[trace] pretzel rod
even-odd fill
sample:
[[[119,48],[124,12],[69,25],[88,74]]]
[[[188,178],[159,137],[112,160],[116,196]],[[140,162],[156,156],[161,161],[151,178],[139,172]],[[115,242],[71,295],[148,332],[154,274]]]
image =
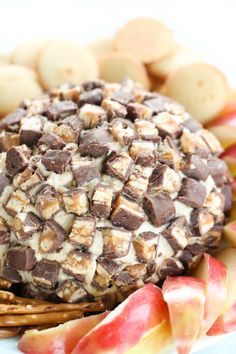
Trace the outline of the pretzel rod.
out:
[[[11,281],[1,278],[0,279],[0,289],[9,289],[13,283]]]
[[[15,296],[11,302],[15,304],[24,305],[34,305],[32,306],[39,305],[44,305],[51,304],[51,302],[43,300],[37,299],[27,298]]]
[[[59,324],[71,320],[83,317],[83,315],[82,311],[77,311],[55,312],[44,314],[19,315],[4,315],[0,316],[0,327],[12,327],[39,325]]]
[[[4,303],[0,304],[0,315],[4,315],[11,314],[9,315],[22,314],[31,314],[44,313],[57,312],[72,311],[79,310],[89,312],[97,310],[99,308],[100,310],[100,303],[96,303],[68,304],[58,304],[50,303],[52,304],[33,305],[29,304],[25,305],[17,304],[2,304]]]
[[[0,301],[7,301],[11,302],[14,299],[15,295],[11,292],[6,291],[2,290],[0,290]]]
[[[0,330],[0,339],[14,337],[16,336],[21,332],[22,328],[20,327],[1,327]]]

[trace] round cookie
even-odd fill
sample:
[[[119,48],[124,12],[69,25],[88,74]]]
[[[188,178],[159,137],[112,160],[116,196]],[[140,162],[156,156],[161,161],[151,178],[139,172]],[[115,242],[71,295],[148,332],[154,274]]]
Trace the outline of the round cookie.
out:
[[[37,62],[37,70],[40,81],[45,89],[49,89],[61,84],[68,82],[76,84],[91,79],[98,78],[98,69],[96,61],[92,53],[86,48],[81,48],[78,44],[64,40],[56,40],[50,42],[42,48],[39,54]]]
[[[129,53],[111,52],[101,58],[100,57],[99,66],[100,78],[105,80],[109,82],[119,82],[127,78],[131,79],[142,84],[145,88],[150,89],[150,84],[149,79],[145,68],[143,64],[132,55]]]
[[[112,38],[107,38],[103,39],[97,40],[89,44],[88,47],[92,52],[98,61],[101,58],[105,55],[113,51],[113,42]]]
[[[147,18],[137,18],[126,23],[117,33],[114,38],[113,44],[114,48],[119,51],[130,52],[137,58],[144,63],[150,63],[161,58],[169,53],[174,48],[175,44],[174,36],[171,30],[165,27],[163,23],[155,19]]]
[[[184,105],[187,111],[203,123],[205,123],[217,116],[225,104],[228,92],[227,82],[225,77],[222,72],[213,66],[202,63],[196,63],[181,68],[174,72],[167,80],[164,85],[164,93],[168,96]]]
[[[108,302],[121,301],[136,289],[149,282],[156,283],[170,275],[180,275],[192,268],[200,259],[203,253],[217,246],[220,240],[224,214],[230,207],[231,180],[226,164],[217,157],[223,151],[216,138],[189,115],[181,105],[156,93],[151,93],[129,80],[118,83],[108,83],[98,80],[78,85],[67,84],[51,90],[38,99],[28,100],[18,109],[0,122],[0,227],[1,255],[0,277],[20,284],[23,295],[67,302],[77,302],[105,297]],[[2,143],[17,135],[19,139],[18,146],[8,147]]]
[[[195,52],[188,48],[182,46],[178,46],[168,54],[160,59],[148,65],[148,70],[153,76],[164,79],[173,72],[180,68],[180,67],[195,63],[200,61],[200,57]]]
[[[19,44],[14,50],[11,55],[11,63],[26,66],[31,68],[34,69],[36,68],[36,64],[37,58],[42,47],[46,44],[46,40],[39,39],[35,39],[35,40],[30,41]]]
[[[36,97],[42,94],[42,90],[36,79],[36,75],[35,72],[28,68],[22,66],[14,65],[4,65],[0,67],[0,117],[1,117],[16,109],[23,99],[30,99]]]

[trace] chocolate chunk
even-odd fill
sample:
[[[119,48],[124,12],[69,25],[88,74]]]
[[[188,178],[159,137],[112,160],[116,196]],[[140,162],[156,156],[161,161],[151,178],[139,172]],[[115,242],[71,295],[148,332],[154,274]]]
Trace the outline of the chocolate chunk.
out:
[[[157,114],[161,112],[167,111],[169,113],[175,114],[179,114],[184,112],[183,106],[173,101],[169,98],[155,93],[155,97],[153,97],[153,94],[151,97],[147,97],[143,102],[143,104],[152,109],[153,113]]]
[[[143,202],[143,207],[145,212],[149,218],[152,224],[153,224],[158,227],[165,224],[170,221],[175,217],[175,208],[174,203],[169,195],[170,194],[160,192],[154,195],[150,195],[146,194],[144,197]]]
[[[209,131],[205,129],[202,129],[200,132],[200,134],[201,136],[208,146],[212,154],[218,156],[223,152],[223,149],[220,143],[216,137]]]
[[[105,98],[102,102],[101,107],[106,111],[108,118],[108,119],[112,121],[115,118],[125,118],[127,114],[127,110],[125,106],[117,102],[112,100],[109,98]]]
[[[53,133],[44,133],[41,138],[40,138],[38,143],[41,147],[41,145],[46,145],[47,148],[55,150],[59,150],[64,148],[66,144],[65,143],[59,136]]]
[[[0,136],[0,152],[5,152],[12,148],[13,146],[17,146],[21,144],[20,143],[19,134],[9,133],[3,131]]]
[[[137,131],[139,137],[144,140],[149,140],[155,142],[159,142],[161,141],[161,137],[159,136],[159,132],[155,125],[155,123],[151,121],[149,121],[145,119],[141,120],[141,119],[135,121],[135,127]]]
[[[154,143],[150,141],[136,140],[134,140],[131,145],[129,152],[135,163],[144,166],[151,166],[155,163],[156,159],[156,148]]]
[[[54,288],[58,280],[59,270],[59,265],[57,262],[44,259],[40,261],[36,264],[36,265],[32,271],[32,277],[33,283],[41,287],[46,288]]]
[[[220,224],[216,224],[210,229],[208,233],[204,235],[203,241],[204,245],[208,248],[212,248],[214,249],[218,247],[222,236],[222,233],[223,227],[221,223]]]
[[[133,240],[133,244],[137,257],[138,261],[142,263],[150,262],[155,261],[159,238],[159,235],[151,232],[150,232],[149,236],[147,231],[147,233],[141,234]]]
[[[74,213],[80,216],[84,214],[88,211],[89,207],[88,199],[85,190],[81,188],[75,188],[77,189],[72,189],[62,194],[63,202],[67,213]]]
[[[79,246],[82,248],[87,249],[92,245],[96,230],[96,220],[94,217],[86,216],[84,217],[76,217],[73,224],[71,232],[69,235],[69,241],[74,245]]]
[[[131,93],[121,89],[110,96],[111,100],[113,100],[125,106],[129,105],[127,104],[134,101],[134,98],[132,94]]]
[[[182,181],[182,185],[177,198],[179,201],[193,208],[198,208],[202,207],[205,201],[207,194],[206,189],[201,183],[196,181],[196,180],[188,178],[184,178]]]
[[[45,177],[42,174],[39,169],[35,170],[34,171],[31,167],[27,167],[23,172],[18,174],[14,177],[13,182],[14,187],[16,187],[22,189],[20,190],[27,191],[33,188],[37,185],[44,181]]]
[[[231,184],[225,184],[221,189],[221,191],[223,194],[225,198],[224,208],[224,212],[226,213],[230,211],[232,207],[232,198],[233,200],[232,193],[232,188]]]
[[[71,280],[66,280],[60,283],[56,291],[57,296],[63,301],[67,303],[77,303],[81,301],[86,299],[88,295],[86,291],[81,285],[78,281],[69,279]]]
[[[79,101],[79,105],[80,107],[87,103],[89,104],[100,105],[103,99],[103,93],[102,89],[98,88],[96,88],[94,89],[80,94]]]
[[[186,159],[183,164],[182,171],[187,177],[196,179],[197,180],[206,180],[209,174],[209,170],[207,164],[203,162],[203,160],[199,157],[196,155],[188,155]]]
[[[202,124],[196,120],[191,117],[182,122],[182,126],[186,128],[192,133],[194,133],[202,129]]]
[[[113,141],[113,140],[112,136],[108,130],[101,128],[96,128],[89,131],[82,136],[79,147],[79,151],[82,156],[87,155],[94,157],[98,157],[102,155],[107,153],[109,150],[109,146]]]
[[[225,201],[225,198],[221,191],[216,189],[213,189],[209,194],[206,199],[204,206],[208,208],[210,213],[211,213],[215,216],[215,220],[223,220],[223,213]]]
[[[72,167],[73,175],[76,181],[78,186],[85,184],[86,182],[90,182],[91,180],[99,178],[99,172],[98,168],[96,164],[96,160],[92,158],[88,157],[75,157],[73,158],[72,159]]]
[[[198,243],[194,243],[189,245],[188,245],[185,249],[190,252],[193,256],[196,256],[203,253],[207,251],[207,248],[205,246]]]
[[[60,210],[60,197],[53,186],[45,184],[41,187],[36,196],[36,201],[35,205],[41,216],[45,219],[50,219],[56,212]]]
[[[217,186],[221,186],[226,183],[229,183],[230,179],[229,171],[227,166],[226,163],[222,160],[216,157],[212,157],[208,160],[207,165],[208,163],[208,168]]]
[[[0,194],[4,191],[5,187],[9,185],[10,183],[9,177],[8,179],[4,174],[0,173]]]
[[[95,127],[102,123],[102,122],[106,120],[106,113],[104,109],[102,107],[90,104],[85,104],[80,108],[78,116],[83,123],[84,124],[84,128],[86,129],[90,128],[90,129]]]
[[[42,120],[44,117],[37,115],[33,116],[31,116],[24,120],[24,122],[21,127],[20,132],[20,144],[24,144],[31,147],[35,145],[38,141],[41,136],[42,136],[43,132],[42,133],[43,125]]]
[[[58,250],[62,243],[65,239],[66,237],[66,233],[64,230],[56,221],[52,220],[47,220],[44,225],[44,226],[39,242],[39,248],[41,253],[52,253]]]
[[[27,297],[42,300],[46,300],[55,301],[59,299],[55,298],[55,290],[54,290],[47,288],[43,288],[43,286],[36,284],[39,286],[35,286],[32,282],[23,287],[22,291],[21,289],[21,294],[23,297]]]
[[[176,192],[180,189],[181,183],[179,175],[172,169],[170,168],[166,165],[162,165],[160,164],[153,170],[152,174],[149,179],[149,190],[154,191],[160,191],[172,193]]]
[[[68,143],[78,143],[78,140],[80,136],[80,134],[83,128],[83,123],[79,118],[77,115],[72,115],[62,120],[58,126],[54,129],[54,132],[61,137],[64,142]]]
[[[143,104],[136,102],[134,103],[129,103],[127,106],[127,113],[128,111],[127,119],[128,117],[131,121],[135,121],[137,119],[150,119],[152,116],[152,109],[149,108]]]
[[[77,104],[69,100],[65,100],[63,101],[57,101],[52,103],[48,108],[46,112],[47,117],[51,120],[56,120],[63,119],[67,117],[76,113],[78,109],[78,108]]]
[[[20,189],[16,190],[12,193],[10,195],[5,205],[5,208],[10,215],[15,216],[15,214],[19,213],[23,210],[25,206],[27,206],[30,202],[29,198],[27,197],[25,193],[24,194]]]
[[[91,206],[91,210],[92,214],[99,218],[108,218],[110,214],[111,210],[111,206],[113,195],[113,190],[109,185],[105,184],[99,184],[95,187],[95,191],[92,198]]]
[[[0,245],[7,244],[9,243],[10,239],[10,231],[4,220],[0,216]]]
[[[65,171],[66,167],[70,162],[72,157],[70,152],[67,150],[62,150],[64,151],[58,150],[48,150],[42,158],[42,162],[49,171],[52,171],[56,173],[62,173]]]
[[[114,139],[118,141],[122,146],[131,144],[133,140],[138,138],[137,132],[135,130],[134,124],[129,121],[129,120],[122,118],[115,118],[111,123],[111,131],[114,138]]]
[[[173,258],[169,258],[169,259],[165,261],[158,272],[161,279],[165,279],[168,276],[178,276],[182,275],[184,271],[184,267],[182,263],[177,259]]]
[[[147,269],[145,264],[135,264],[133,265],[129,265],[124,268],[120,273],[115,276],[116,283],[118,286],[133,285],[137,285],[137,287],[140,287],[144,285],[142,280],[146,274],[146,269]]]
[[[6,257],[8,266],[13,269],[18,270],[22,270],[26,271],[32,269],[36,263],[35,253],[34,250],[29,247],[16,247],[9,250],[8,249],[7,255]]]
[[[141,166],[136,164],[133,168],[132,173],[129,178],[124,188],[124,193],[129,197],[133,199],[137,199],[141,198],[146,191],[148,187],[149,175],[150,177],[151,170],[150,168]]]
[[[28,163],[28,159],[30,155],[30,150],[25,146],[27,145],[23,145],[19,146],[13,147],[7,152],[6,159],[6,167],[10,175],[13,176],[17,173],[23,171],[27,165]]]
[[[19,108],[14,112],[9,114],[4,118],[0,121],[0,129],[5,129],[3,130],[14,132],[18,132],[21,120],[26,114],[26,110],[21,108]]]
[[[155,124],[159,131],[160,136],[163,138],[167,137],[165,136],[170,136],[171,138],[175,138],[179,136],[182,133],[183,129],[180,124],[178,116],[173,115],[167,112],[162,112],[155,116],[154,115],[152,120]]]
[[[122,151],[121,153],[112,152],[108,157],[104,164],[103,171],[107,174],[113,177],[115,177],[119,179],[124,182],[127,180],[131,173],[133,164],[133,160],[132,159],[127,152]]]
[[[112,276],[115,274],[119,266],[113,261],[109,259],[104,259],[100,257],[100,258],[97,259],[97,265],[92,284],[96,289],[100,290],[107,289],[111,283]]]
[[[31,212],[27,213],[23,212],[24,213],[17,213],[13,221],[13,227],[16,232],[18,238],[23,240],[28,238],[33,235],[32,234],[36,232],[41,228],[42,224],[41,220],[33,213]]]
[[[205,235],[214,225],[214,220],[213,215],[209,212],[207,208],[202,208],[200,209],[196,209],[191,212],[191,218],[190,216],[191,223],[191,227],[193,234],[193,236],[197,236],[199,237]]]
[[[132,232],[117,228],[104,228],[101,230],[103,237],[104,244],[103,251],[103,256],[112,259],[123,257],[127,255],[129,251],[132,238]]]
[[[102,89],[104,86],[104,82],[101,80],[94,80],[92,81],[88,81],[82,84],[83,89],[86,91],[90,91],[98,88]]]
[[[189,238],[191,238],[192,235],[190,230],[186,219],[184,216],[179,216],[181,217],[177,217],[174,221],[172,221],[171,225],[164,230],[163,235],[167,240],[175,252],[176,253],[180,250],[184,249],[187,246]]]
[[[160,142],[159,146],[158,147],[158,160],[163,163],[176,170],[180,170],[181,157],[180,153],[176,145],[172,139],[168,136],[163,140],[165,141]]]
[[[85,252],[81,252],[76,250],[70,252],[67,256],[65,260],[62,264],[62,267],[65,273],[71,275],[76,278],[79,282],[84,282],[85,280],[85,276],[88,270],[91,266],[92,261],[91,256],[91,254]]]
[[[114,210],[111,216],[111,220],[112,224],[116,226],[123,227],[128,230],[135,230],[139,228],[145,220],[145,216],[142,209],[137,203],[133,202],[122,196],[119,196],[115,202],[114,206]]]

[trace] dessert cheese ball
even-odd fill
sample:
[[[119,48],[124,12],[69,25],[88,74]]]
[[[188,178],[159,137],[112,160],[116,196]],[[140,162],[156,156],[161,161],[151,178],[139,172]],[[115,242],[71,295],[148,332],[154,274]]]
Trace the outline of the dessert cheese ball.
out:
[[[231,179],[225,163],[217,157],[223,151],[216,138],[189,115],[181,105],[157,93],[150,93],[131,81],[127,80],[119,84],[96,81],[87,82],[81,85],[64,85],[50,91],[39,98],[23,102],[20,108],[0,121],[0,231],[1,277],[19,284],[24,295],[64,302],[76,302],[101,298],[111,301],[120,301],[133,291],[149,282],[156,283],[169,276],[179,275],[192,268],[209,249],[217,247],[220,239],[224,215],[231,207]]]

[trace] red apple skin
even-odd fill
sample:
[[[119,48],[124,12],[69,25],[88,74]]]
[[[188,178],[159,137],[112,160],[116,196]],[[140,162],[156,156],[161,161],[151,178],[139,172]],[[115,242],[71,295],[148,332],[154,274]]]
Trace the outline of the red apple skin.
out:
[[[184,276],[182,277],[168,277],[163,284],[163,296],[168,305],[171,326],[172,328],[172,333],[178,353],[179,354],[188,354],[198,336],[204,313],[204,307],[205,297],[204,293],[205,289],[205,283],[203,280],[193,277]]]
[[[209,330],[207,334],[209,336],[214,336],[232,332],[235,331],[236,331],[236,303],[233,303],[235,304],[222,315],[218,318]]]
[[[229,147],[221,154],[220,158],[224,160],[227,164],[229,168],[232,175],[232,176],[236,176],[236,144],[234,144]]]
[[[208,254],[205,253],[203,259],[199,265],[194,275],[204,280],[206,285],[205,292],[205,297],[204,316],[202,322],[200,331],[198,336],[204,336],[216,320],[221,313],[222,315],[223,308],[226,302],[227,296],[227,289],[228,271],[226,266],[221,262]]]
[[[26,354],[57,354],[61,353],[66,354],[70,354],[80,339],[107,316],[109,312],[104,312],[104,313],[70,321],[56,327],[49,329],[40,331],[36,330],[27,331],[22,337],[18,345],[19,350]]]
[[[168,310],[162,295],[161,289],[152,284],[149,284],[138,290],[132,294],[114,310],[97,326],[81,339],[73,350],[72,354],[122,354],[127,352],[133,348],[146,336],[158,329],[158,327],[168,322]]]

